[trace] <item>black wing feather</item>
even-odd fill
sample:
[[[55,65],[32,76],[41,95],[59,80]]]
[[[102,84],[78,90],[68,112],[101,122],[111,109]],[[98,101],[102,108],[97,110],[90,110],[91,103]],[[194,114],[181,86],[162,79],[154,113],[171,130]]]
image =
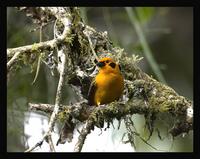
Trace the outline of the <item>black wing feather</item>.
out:
[[[95,104],[94,101],[94,97],[96,90],[97,86],[95,80],[93,80],[90,85],[90,87],[88,93],[88,105],[94,105]]]

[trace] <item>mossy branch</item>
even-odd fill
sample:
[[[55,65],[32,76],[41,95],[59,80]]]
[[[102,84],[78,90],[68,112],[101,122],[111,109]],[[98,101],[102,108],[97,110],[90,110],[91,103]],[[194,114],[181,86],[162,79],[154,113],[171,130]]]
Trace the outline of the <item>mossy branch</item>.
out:
[[[188,114],[188,110],[192,108],[192,103],[188,100],[181,96],[178,96],[171,88],[161,85],[159,87],[163,86],[162,90],[160,90],[166,97],[165,93],[168,93],[168,99],[163,96],[156,96],[156,88],[152,89],[154,83],[147,84],[144,80],[142,84],[141,81],[137,80],[136,81],[127,83],[127,87],[129,90],[129,95],[132,97],[126,102],[115,102],[111,103],[104,107],[96,107],[88,106],[85,102],[81,102],[66,106],[62,105],[59,114],[61,121],[66,119],[62,119],[71,115],[74,118],[82,122],[86,120],[93,115],[94,125],[101,125],[101,123],[112,121],[115,118],[119,120],[123,117],[127,115],[140,114],[146,115],[147,114],[168,114],[169,118],[172,116],[176,117],[176,121],[181,121],[182,125],[178,122],[173,123],[173,127],[171,128],[170,132],[174,137],[182,133],[187,132],[192,129],[193,123],[191,119],[194,118]],[[51,113],[52,111],[53,105],[45,104],[37,104],[29,103],[29,105],[31,110],[40,111],[47,113]],[[159,86],[155,86],[153,87],[157,87]]]
[[[60,75],[55,99],[55,105],[48,124],[48,129],[41,140],[37,143],[33,146],[33,148],[29,148],[29,149],[25,151],[28,152],[34,150],[32,149],[37,147],[35,145],[38,145],[38,143],[42,143],[45,139],[49,144],[50,148],[51,151],[55,152],[55,150],[51,135],[53,131],[57,117],[61,102],[63,88],[64,86],[65,77],[66,73],[66,67],[67,57],[66,55],[69,51],[69,47],[65,47],[62,51],[59,52],[60,60],[59,59],[60,67],[59,71]],[[69,17],[63,16],[63,11],[63,10],[59,10],[58,8],[49,8],[53,15],[55,13],[57,18],[58,18],[58,14],[61,21],[62,21],[64,26],[63,33],[59,36],[59,40],[62,40],[71,33],[71,26],[70,28],[71,20],[70,21]],[[65,12],[64,13],[67,13],[67,9],[62,8],[64,9]],[[60,16],[59,14],[60,12]]]
[[[56,19],[54,32],[56,38],[49,41],[36,44],[7,50],[8,59],[7,68],[9,72],[11,67],[17,65],[16,62],[21,54],[30,54],[37,50],[51,52],[48,50],[57,49],[58,54],[57,58],[58,64],[56,64],[58,72],[61,74],[64,69],[65,76],[60,77],[67,84],[73,86],[81,101],[87,99],[87,95],[93,72],[95,68],[94,63],[95,59],[108,56],[120,63],[122,69],[122,73],[125,79],[125,87],[122,100],[118,102],[114,102],[109,104],[104,107],[95,107],[89,106],[84,102],[79,102],[66,106],[61,105],[60,97],[63,90],[57,91],[56,102],[55,106],[47,104],[30,104],[31,110],[38,110],[53,115],[50,130],[53,129],[56,119],[63,120],[65,124],[58,143],[65,143],[65,138],[69,136],[63,133],[66,132],[72,134],[76,124],[73,120],[74,119],[80,122],[87,122],[86,127],[81,132],[75,151],[80,152],[87,134],[96,126],[101,128],[105,122],[110,123],[115,118],[119,120],[127,115],[138,114],[144,114],[151,136],[153,129],[153,124],[158,114],[167,114],[167,118],[175,118],[170,131],[169,131],[174,137],[182,133],[187,132],[192,129],[193,123],[193,109],[192,102],[185,97],[181,96],[168,86],[155,80],[140,69],[137,65],[141,58],[135,55],[129,58],[123,49],[113,46],[106,32],[99,32],[91,27],[86,25],[82,22],[78,8],[74,7],[37,7],[36,12],[33,12],[31,8],[25,6],[24,10],[30,14],[42,12],[44,17],[52,16]],[[71,31],[65,29],[70,19],[71,23],[68,26]],[[66,60],[63,70],[62,68],[62,64],[63,58]],[[35,145],[39,145],[44,141],[42,140]]]

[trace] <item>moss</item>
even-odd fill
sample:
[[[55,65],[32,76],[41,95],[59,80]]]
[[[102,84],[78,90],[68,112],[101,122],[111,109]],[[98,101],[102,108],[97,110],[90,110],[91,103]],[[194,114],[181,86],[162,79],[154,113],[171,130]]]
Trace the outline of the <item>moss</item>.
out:
[[[35,43],[32,45],[31,52],[38,51],[39,46],[40,45]]]
[[[59,112],[58,116],[57,117],[57,118],[60,122],[64,122],[70,118],[70,114],[69,116],[70,112],[69,114],[69,109],[64,109],[63,111]]]
[[[77,35],[75,34],[68,34],[71,36],[67,36],[64,40],[64,43],[68,44],[73,45],[73,41],[75,36]]]
[[[79,25],[78,24],[81,20],[80,13],[80,9],[76,7],[72,7],[74,8],[71,8],[71,14],[72,15],[68,16],[72,18],[72,24],[75,26]]]

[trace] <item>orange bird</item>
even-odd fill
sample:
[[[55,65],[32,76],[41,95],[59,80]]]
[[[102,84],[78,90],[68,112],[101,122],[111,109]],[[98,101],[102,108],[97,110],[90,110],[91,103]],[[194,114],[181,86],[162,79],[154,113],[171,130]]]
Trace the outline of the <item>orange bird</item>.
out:
[[[100,59],[96,65],[99,67],[99,71],[95,78],[93,80],[90,86],[88,94],[88,104],[90,105],[94,105],[98,106],[102,104],[107,104],[111,102],[119,99],[123,92],[124,86],[124,79],[121,73],[120,69],[121,69],[119,64],[115,63],[114,60],[108,57],[103,57],[105,58]]]

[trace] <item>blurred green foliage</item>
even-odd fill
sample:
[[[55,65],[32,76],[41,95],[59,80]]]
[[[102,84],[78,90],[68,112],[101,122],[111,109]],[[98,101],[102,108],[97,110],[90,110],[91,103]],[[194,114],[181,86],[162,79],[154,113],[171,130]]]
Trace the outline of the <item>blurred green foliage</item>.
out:
[[[153,7],[136,7],[135,9],[139,19],[141,23],[147,23],[151,20],[155,13],[155,8]]]

